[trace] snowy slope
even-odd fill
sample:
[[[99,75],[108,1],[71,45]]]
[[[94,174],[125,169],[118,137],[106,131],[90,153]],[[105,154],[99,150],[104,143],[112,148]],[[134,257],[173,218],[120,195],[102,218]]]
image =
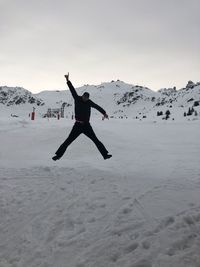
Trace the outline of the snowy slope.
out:
[[[184,119],[198,119],[200,111],[200,87],[199,83],[194,84],[193,82],[189,81],[185,88],[178,90],[176,88],[162,89],[156,92],[142,86],[127,84],[118,80],[96,86],[92,85],[86,85],[76,89],[79,95],[86,91],[90,93],[92,100],[104,108],[111,117],[116,118],[125,118],[153,120],[162,120],[165,116],[166,111],[170,109],[170,120],[174,119],[183,120],[183,114],[188,112],[188,109],[194,107],[197,113],[195,118],[194,114],[190,117]],[[34,95],[22,88],[14,88],[0,87],[0,106],[9,113],[13,112],[22,115],[22,109],[24,114],[30,113],[32,111],[32,107],[36,107],[37,114],[41,117],[46,113],[48,108],[61,108],[62,104],[66,103],[65,112],[65,117],[71,117],[74,111],[74,106],[73,99],[66,85],[66,90],[46,91]],[[163,116],[157,118],[157,112],[163,112]],[[100,114],[95,110],[93,110],[93,115],[100,116]]]
[[[200,87],[199,83],[195,84],[189,81],[185,88],[178,90],[174,88],[170,89],[162,89],[156,92],[144,87],[137,85],[130,85],[118,80],[119,81],[113,81],[109,83],[103,83],[97,86],[87,85],[77,89],[78,94],[82,95],[83,92],[88,91],[90,94],[93,101],[104,107],[111,117],[118,118],[134,118],[143,119],[144,116],[148,120],[159,120],[163,118],[167,110],[170,109],[171,114],[171,118],[182,120],[184,112],[187,112],[189,107],[193,107],[195,101],[200,105]],[[44,100],[45,103],[48,103],[48,107],[60,107],[64,101],[69,105],[65,110],[66,116],[70,117],[74,110],[73,99],[69,91],[65,91],[47,92],[45,91],[36,95],[38,97]],[[157,115],[157,111],[162,111],[164,115],[158,119]],[[198,114],[200,113],[200,106],[196,106],[195,108]],[[93,110],[93,114],[99,116],[97,111]],[[190,118],[194,119],[194,114]],[[200,116],[197,116],[196,119]]]

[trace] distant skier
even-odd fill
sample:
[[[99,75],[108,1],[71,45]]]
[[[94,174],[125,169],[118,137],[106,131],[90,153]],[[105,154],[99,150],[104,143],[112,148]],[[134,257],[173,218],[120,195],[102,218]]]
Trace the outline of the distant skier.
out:
[[[76,91],[69,79],[69,73],[65,76],[67,83],[67,84],[74,99],[75,105],[75,123],[68,137],[55,153],[56,155],[52,158],[54,161],[58,160],[62,157],[66,150],[69,145],[82,133],[83,133],[93,141],[102,155],[104,159],[108,159],[112,157],[108,152],[105,147],[97,138],[89,122],[90,118],[91,111],[91,107],[95,108],[96,109],[104,115],[103,119],[104,118],[107,118],[108,120],[108,116],[105,110],[93,102],[89,99],[89,94],[90,93],[86,92],[81,96],[79,96]]]

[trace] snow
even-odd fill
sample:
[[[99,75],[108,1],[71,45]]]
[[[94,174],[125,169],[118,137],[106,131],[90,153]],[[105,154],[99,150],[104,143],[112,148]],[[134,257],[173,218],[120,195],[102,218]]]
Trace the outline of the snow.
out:
[[[169,120],[185,121],[195,119],[199,119],[200,115],[200,105],[194,105],[195,103],[200,104],[200,87],[199,83],[189,82],[186,87],[176,91],[175,88],[162,89],[157,92],[142,86],[128,84],[119,80],[108,83],[103,83],[99,85],[85,85],[76,89],[78,94],[81,95],[87,90],[90,94],[92,100],[104,108],[112,118],[125,118],[151,121],[164,119],[166,111],[170,110],[171,115]],[[25,89],[16,87],[0,87],[0,106],[1,112],[6,109],[7,115],[10,109],[13,114],[18,116],[27,117],[29,113],[33,111],[33,107],[36,108],[37,116],[42,117],[46,114],[48,109],[60,109],[63,104],[65,104],[65,117],[71,118],[74,111],[74,101],[68,88],[65,84],[65,90],[49,91],[44,91],[37,94],[33,94]],[[191,116],[184,117],[184,112],[188,113],[188,109],[194,107],[195,113]],[[93,117],[99,117],[99,112],[93,109]],[[158,118],[157,113],[158,111],[163,112],[163,115]],[[76,88],[76,83],[74,81],[74,85]]]
[[[91,141],[82,135],[69,147],[66,153],[60,161],[53,162],[51,158],[58,147],[66,138],[73,124],[72,120],[65,119],[59,120],[53,119],[49,120],[36,117],[34,122],[25,117],[14,118],[5,116],[0,118],[0,138],[1,142],[0,159],[0,267],[123,267],[199,267],[200,261],[200,143],[199,135],[200,129],[200,121],[145,121],[112,119],[104,121],[99,117],[95,117],[91,122],[96,134],[113,156],[111,159],[104,161],[96,148]]]

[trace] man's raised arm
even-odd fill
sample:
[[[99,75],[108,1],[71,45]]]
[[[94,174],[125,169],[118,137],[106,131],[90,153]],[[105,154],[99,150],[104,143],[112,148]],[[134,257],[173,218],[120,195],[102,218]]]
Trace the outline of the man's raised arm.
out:
[[[78,95],[74,87],[69,79],[69,72],[68,74],[63,76],[66,78],[67,84],[74,99],[75,99],[79,96]]]

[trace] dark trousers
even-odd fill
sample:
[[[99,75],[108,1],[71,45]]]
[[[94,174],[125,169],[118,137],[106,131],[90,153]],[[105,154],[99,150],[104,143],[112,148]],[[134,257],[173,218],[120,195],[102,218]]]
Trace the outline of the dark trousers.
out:
[[[102,155],[104,158],[108,153],[108,152],[103,144],[99,141],[94,132],[90,124],[91,123],[85,123],[75,122],[75,123],[68,137],[55,153],[57,155],[60,157],[62,157],[65,152],[67,148],[79,135],[83,133],[84,134],[92,140],[95,144]]]

